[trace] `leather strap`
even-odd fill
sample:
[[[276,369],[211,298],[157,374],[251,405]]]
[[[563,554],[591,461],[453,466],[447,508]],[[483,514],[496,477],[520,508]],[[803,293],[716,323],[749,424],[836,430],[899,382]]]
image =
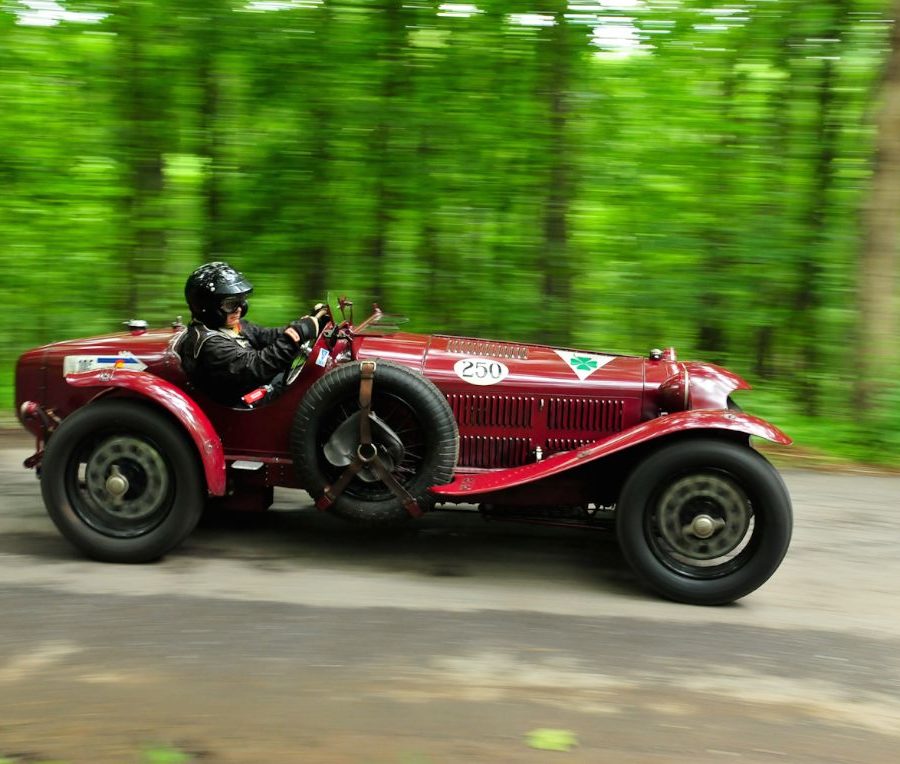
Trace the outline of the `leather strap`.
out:
[[[360,413],[360,445],[369,445],[371,441],[371,430],[369,416],[371,409],[371,401],[376,361],[365,361],[360,364],[360,391],[359,395]],[[315,502],[317,509],[324,510],[331,506],[347,487],[352,479],[364,465],[358,454],[333,485],[326,485],[322,496]]]
[[[415,518],[423,515],[422,511],[417,502],[386,468],[379,457],[376,449],[372,449],[373,457],[364,461],[359,452],[351,463],[334,484],[325,487],[323,494],[316,502],[316,507],[321,510],[329,508],[347,487],[353,478],[365,464],[370,465],[378,477],[401,502],[410,516]],[[372,396],[376,366],[376,362],[367,360],[360,363],[360,390],[359,394],[360,416],[360,446],[370,446],[372,442],[370,418]]]
[[[363,464],[362,460],[357,456],[333,485],[326,485],[322,496],[315,503],[316,508],[320,510],[326,510],[332,505],[349,484],[352,479],[361,468]]]
[[[376,456],[371,463],[375,472],[381,480],[395,495],[402,502],[404,507],[409,515],[414,518],[421,517],[423,513],[417,502],[407,490],[396,479],[385,467],[380,458]]]
[[[360,441],[361,445],[369,445],[371,442],[371,429],[369,416],[371,412],[371,403],[376,363],[375,361],[363,361],[360,365],[360,391],[359,396],[360,414]]]

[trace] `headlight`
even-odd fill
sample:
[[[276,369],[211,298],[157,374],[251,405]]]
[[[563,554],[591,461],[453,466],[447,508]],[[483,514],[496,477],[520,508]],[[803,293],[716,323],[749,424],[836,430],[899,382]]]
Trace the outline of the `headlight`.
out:
[[[667,378],[658,389],[660,409],[668,413],[687,410],[691,408],[690,376],[686,366],[682,365],[679,371]]]

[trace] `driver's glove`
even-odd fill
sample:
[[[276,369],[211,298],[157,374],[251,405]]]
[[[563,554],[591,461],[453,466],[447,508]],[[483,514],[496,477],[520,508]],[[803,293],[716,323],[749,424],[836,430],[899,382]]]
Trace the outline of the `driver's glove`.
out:
[[[326,324],[331,318],[328,306],[323,303],[316,303],[313,307],[310,315],[316,319],[319,331],[323,330]]]
[[[318,336],[320,329],[318,320],[312,316],[305,316],[290,323],[285,329],[285,333],[293,339],[299,344],[305,341],[314,339]],[[294,338],[294,334],[298,335],[299,339]]]

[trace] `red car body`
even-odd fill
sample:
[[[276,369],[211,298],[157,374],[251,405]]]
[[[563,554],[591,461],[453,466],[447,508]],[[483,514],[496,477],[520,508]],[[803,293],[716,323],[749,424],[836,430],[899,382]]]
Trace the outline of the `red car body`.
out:
[[[750,387],[740,377],[715,365],[677,361],[673,350],[651,352],[647,357],[603,354],[536,345],[447,336],[379,332],[376,318],[354,327],[347,321],[320,334],[297,378],[278,399],[255,408],[228,408],[191,389],[175,349],[184,327],[147,331],[142,326],[127,332],[51,344],[28,351],[20,357],[16,372],[16,401],[21,423],[37,437],[37,450],[27,465],[40,467],[44,447],[73,413],[115,398],[138,402],[176,423],[196,455],[206,493],[247,509],[265,508],[271,500],[271,487],[308,488],[295,473],[291,439],[296,411],[312,386],[339,366],[361,361],[387,362],[408,368],[435,385],[448,403],[459,432],[458,455],[452,481],[430,489],[440,503],[466,502],[507,509],[516,517],[556,518],[588,525],[596,509],[616,506],[631,474],[659,449],[694,437],[750,452],[749,435],[788,445],[790,439],[773,425],[737,410],[730,402],[730,393]],[[692,542],[707,532],[702,522],[692,529]],[[691,598],[662,590],[665,595],[692,602]],[[711,509],[702,515],[723,523]]]

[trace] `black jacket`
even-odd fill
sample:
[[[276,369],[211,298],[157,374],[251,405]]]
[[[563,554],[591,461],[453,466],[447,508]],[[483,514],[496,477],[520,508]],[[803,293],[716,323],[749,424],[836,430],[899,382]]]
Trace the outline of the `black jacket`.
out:
[[[182,361],[182,366],[192,384],[218,402],[231,406],[238,405],[242,396],[255,389],[271,382],[276,375],[289,369],[298,352],[298,345],[280,328],[262,327],[244,320],[240,322],[241,333],[237,335],[226,329],[213,330],[195,318],[188,327],[177,349]],[[291,324],[301,336],[301,341],[315,338],[315,321],[308,318]]]

